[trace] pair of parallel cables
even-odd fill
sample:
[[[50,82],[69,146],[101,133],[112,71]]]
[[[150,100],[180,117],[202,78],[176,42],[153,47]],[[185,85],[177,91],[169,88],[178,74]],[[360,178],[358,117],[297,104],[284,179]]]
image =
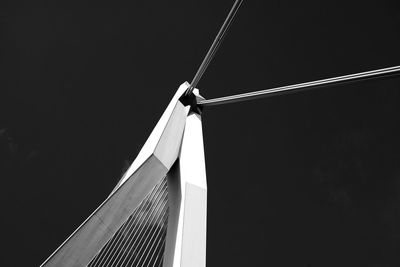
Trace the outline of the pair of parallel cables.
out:
[[[392,67],[357,73],[325,79],[308,82],[256,91],[211,99],[203,100],[197,103],[199,106],[212,106],[251,100],[291,92],[295,92],[346,83],[359,81],[363,80],[380,78],[400,74],[400,65]],[[190,95],[194,90],[215,54],[218,49],[243,1],[244,0],[236,0],[222,26],[195,75],[188,89],[185,94]]]
[[[167,193],[167,187],[165,177],[144,200],[115,234],[104,246],[88,265],[89,267],[114,266],[141,266],[158,267],[162,265],[162,256],[166,235],[166,225],[168,216]],[[210,106],[245,101],[291,92],[295,92],[363,80],[380,78],[400,73],[400,66],[391,67],[325,79],[291,85],[278,87],[258,91],[199,101],[197,104],[201,106]],[[185,94],[190,95],[196,87],[222,42],[241,5],[244,0],[236,0],[228,15],[201,64]]]

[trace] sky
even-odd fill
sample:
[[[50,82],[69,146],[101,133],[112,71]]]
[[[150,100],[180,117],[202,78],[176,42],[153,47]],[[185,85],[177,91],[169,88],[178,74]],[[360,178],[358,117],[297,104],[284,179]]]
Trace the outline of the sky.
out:
[[[38,266],[67,238],[108,195],[139,151],[179,85],[185,81],[190,82],[233,3],[227,0],[213,1],[20,1],[1,1],[0,13],[0,177],[2,184],[2,248],[1,266]],[[205,108],[202,116],[208,185],[207,266],[400,266],[400,112],[400,76],[344,85],[241,103]],[[393,0],[371,1],[254,1],[244,2],[227,36],[198,86],[205,99],[399,65],[400,61],[400,2]]]

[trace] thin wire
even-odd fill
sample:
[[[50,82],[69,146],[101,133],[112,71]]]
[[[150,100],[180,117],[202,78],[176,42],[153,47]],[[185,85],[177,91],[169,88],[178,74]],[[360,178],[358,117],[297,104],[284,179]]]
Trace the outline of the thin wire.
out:
[[[161,259],[159,264],[158,267],[161,267],[163,262],[163,259]],[[157,256],[157,258],[158,258],[158,257]],[[154,265],[153,264],[153,266],[154,266]]]
[[[141,261],[141,259],[142,259],[150,244],[152,244],[150,248],[150,250],[148,250],[147,254],[150,254],[150,252],[154,244],[157,239],[153,239],[153,237],[155,237],[159,236],[160,232],[162,232],[163,226],[165,222],[166,219],[168,218],[167,213],[168,207],[166,204],[166,209],[163,209],[162,216],[161,215],[159,220],[158,218],[157,224],[155,224],[156,229],[153,232],[150,238],[150,239],[147,237],[142,245],[142,247],[147,242],[147,244],[145,248],[144,248],[140,257],[138,261],[138,265]],[[135,257],[133,261],[134,263],[139,253],[135,256]],[[146,262],[147,257],[148,255],[144,258],[144,262],[142,263]],[[139,252],[142,250],[142,248],[140,248],[138,252]],[[148,240],[150,241],[148,243],[147,240]],[[161,227],[158,226],[161,225]]]
[[[138,247],[137,246],[135,247],[136,244],[139,245],[143,239],[144,235],[144,233],[142,236],[143,229],[144,229],[143,227],[141,231],[137,236],[137,237],[134,241],[132,245],[131,246],[132,240],[128,246],[128,247],[130,251],[133,247],[134,249],[132,253],[129,257],[128,262],[129,262],[137,250]],[[160,210],[160,208],[161,206],[158,207],[157,210],[156,214],[160,214],[160,211],[162,212],[167,205],[166,201],[165,203],[164,201],[163,208]],[[126,254],[122,263],[123,264],[126,260],[128,258]],[[163,195],[163,200],[165,200],[166,195]],[[158,217],[153,217],[155,218],[159,217],[157,216]],[[164,192],[167,193],[167,191]],[[160,203],[162,203],[161,200]],[[147,221],[146,223],[148,223]]]
[[[146,238],[142,243],[142,240],[144,235],[140,238],[139,242],[135,242],[139,240],[137,238],[134,243],[129,245],[128,249],[129,253],[127,254],[122,258],[120,260],[118,263],[122,260],[121,265],[132,265],[137,257],[137,256],[141,251],[146,241],[151,232],[151,229],[146,229],[150,231],[149,232]],[[159,219],[160,220],[164,217],[162,216],[158,217],[154,217],[156,218],[150,223],[159,223]],[[166,207],[166,205],[163,205],[160,214],[162,214]],[[135,255],[134,260],[133,258],[132,264],[129,264],[131,261],[134,255]],[[145,251],[142,252],[145,253]],[[139,251],[138,249],[139,247]]]
[[[143,205],[143,202],[148,200],[148,199],[153,197],[158,193],[158,189],[163,185],[163,183],[159,183],[153,191],[145,198],[143,200],[140,206],[141,207],[135,210],[139,211],[133,216],[131,216],[131,219],[126,223],[125,223],[123,228],[119,232],[119,236],[114,240],[115,242],[114,244],[108,252],[112,252],[104,259],[106,259],[104,263],[105,264],[106,264],[108,260],[113,258],[120,245],[121,240],[123,240],[123,236],[125,235],[127,227],[128,229],[128,234],[129,232],[132,224],[138,220],[139,220],[140,216],[139,217],[135,216],[144,210],[147,209],[150,204],[150,202],[145,202]],[[102,264],[103,262],[99,263]]]
[[[235,16],[239,9],[242,3],[242,1],[238,2],[239,1],[236,1],[224,23],[224,24],[221,28],[220,32],[223,31],[222,33],[218,33],[218,34],[214,42],[216,42],[215,46],[212,50],[214,43],[213,44],[210,48],[211,53],[207,56],[207,54],[204,60],[204,66],[201,68],[199,68],[200,74],[199,72],[198,78],[193,82],[192,80],[192,85],[193,85],[191,90],[194,90],[202,76],[208,67],[208,66],[212,60],[223,40],[231,25],[234,20]],[[222,35],[221,36],[217,42],[215,41],[218,39],[218,35]],[[223,26],[226,25],[225,27]]]
[[[147,236],[146,241],[145,239],[141,245],[140,244],[140,241],[137,245],[137,246],[131,246],[131,250],[133,249],[132,253],[130,253],[129,257],[125,257],[123,262],[121,264],[122,267],[125,263],[126,266],[130,266],[134,265],[136,266],[139,264],[135,264],[135,261],[140,253],[145,254],[147,249],[148,245],[146,247],[142,252],[143,247],[147,240],[147,239],[151,232],[153,233],[151,238],[149,241],[149,243],[151,243],[153,237],[156,232],[156,230],[151,231],[151,229]],[[152,223],[159,223],[165,221],[166,218],[165,217],[166,205],[163,206],[161,214],[165,214],[161,216],[154,222]],[[140,248],[137,251],[137,249],[139,246],[140,245]],[[136,256],[133,258],[134,254]]]
[[[163,216],[164,220],[163,218],[162,224],[159,228],[157,232],[157,233],[156,237],[159,237],[161,233],[161,237],[162,239],[162,235],[165,234],[165,228],[164,230],[165,223],[168,218],[167,211]],[[154,253],[153,247],[155,243],[155,241],[160,239],[161,238],[155,238],[153,241],[151,246],[147,253],[146,257],[144,259],[142,264],[144,264],[146,261],[152,250]],[[152,261],[152,257],[150,257],[148,262],[150,263]],[[141,260],[141,259],[144,255],[143,253],[141,257],[138,262],[139,264]],[[145,251],[150,243],[149,241],[149,243],[145,249]],[[153,235],[154,237],[154,233],[155,233],[154,231]]]
[[[154,267],[161,253],[157,253],[157,256],[155,261],[153,265],[153,267]],[[162,244],[164,243],[165,244],[166,235],[164,235],[163,241],[161,243]],[[159,252],[161,251],[163,247],[161,245]],[[159,241],[156,247],[157,248],[160,243],[160,242]],[[154,253],[156,250],[155,250],[152,255],[151,257],[153,257]],[[158,240],[160,241],[162,239]]]
[[[158,267],[161,267],[163,262],[163,260],[160,260]],[[157,261],[158,257],[157,258],[155,262],[154,263],[153,265],[154,267]],[[149,266],[149,265],[148,264],[148,266]]]
[[[234,19],[235,16],[242,3],[242,0],[236,0],[227,17],[225,21],[213,42],[210,48],[198,70],[196,74],[193,79],[189,89],[186,94],[190,94],[194,89],[204,73],[219,47],[222,42],[224,38],[226,33]]]
[[[137,249],[137,247],[140,243],[143,238],[144,234],[142,235],[138,234],[136,237],[136,239],[132,239],[130,240],[128,245],[125,249],[129,252],[124,255],[118,260],[117,265],[121,262],[121,265],[124,265],[125,261],[127,263],[129,263],[130,260],[135,253]],[[165,205],[163,206],[159,206],[157,209],[157,213],[159,213],[160,211],[160,207],[163,207],[161,208],[161,212],[163,211],[165,207]],[[150,223],[148,222],[145,224],[147,225]],[[140,239],[138,239],[139,237],[140,235]],[[143,232],[146,233],[147,231]],[[148,229],[149,228],[145,229],[148,230]],[[140,240],[139,241],[139,242],[136,241]],[[128,261],[125,260],[129,259],[128,260]],[[156,216],[155,218],[157,218]],[[122,263],[121,261],[122,259]]]
[[[121,247],[121,243],[122,241],[123,243],[125,234],[130,232],[132,225],[136,225],[136,221],[141,220],[139,219],[143,216],[138,216],[137,217],[135,213],[135,216],[131,216],[131,220],[127,223],[125,223],[124,228],[119,231],[119,236],[115,239],[115,243],[107,253],[108,255],[106,257],[104,262],[102,261],[99,266],[103,266],[103,264],[107,264],[108,261],[113,259],[115,255],[119,250],[120,245]],[[147,201],[155,196],[158,196],[160,191],[157,190],[164,185],[164,181],[157,185],[147,197],[143,199],[142,203],[140,204],[140,208],[136,209],[139,211],[137,213],[144,212],[142,211],[146,210],[150,205],[152,203]],[[112,253],[108,254],[110,251]],[[128,229],[128,231],[125,230]]]
[[[399,74],[400,70],[400,66],[395,66],[393,67],[385,68],[342,76],[297,84],[285,86],[277,87],[269,89],[234,95],[199,101],[198,105],[203,106],[208,106],[219,105],[238,102],[247,101],[270,96],[276,95],[281,93],[304,90],[309,89],[313,89],[324,86],[333,85],[349,82],[353,82],[361,80],[377,78],[391,75],[395,75]]]
[[[134,227],[132,231],[129,229],[128,233],[128,237],[121,243],[115,252],[116,257],[114,259],[114,255],[110,260],[110,264],[106,265],[108,266],[112,266],[120,256],[120,255],[125,249],[126,244],[129,244],[133,233],[133,238],[136,234],[138,229],[141,228],[140,233],[143,229],[150,215],[150,213],[154,211],[154,209],[150,212],[144,212],[145,214],[137,218],[143,219],[141,220],[136,220],[142,223],[137,224],[133,224],[130,226],[134,225]],[[156,200],[157,199],[162,195],[164,191],[160,190],[157,194]],[[149,206],[152,203],[149,198],[147,201],[149,201]],[[121,256],[123,257],[123,253]],[[118,260],[117,265],[119,261],[120,260]]]
[[[142,245],[142,248],[145,242],[148,240],[150,240],[149,241],[143,251],[141,247],[138,251],[138,252],[133,260],[134,263],[137,257],[140,253],[140,251],[142,251],[141,255],[138,261],[138,263],[139,265],[142,259],[145,254],[148,255],[144,258],[144,262],[142,263],[143,265],[146,261],[148,256],[152,250],[153,247],[157,239],[153,239],[154,237],[158,237],[162,231],[163,227],[160,227],[156,230],[154,230],[150,238],[151,239],[148,239],[149,236],[146,239]],[[165,212],[160,219],[158,219],[157,223],[161,223],[164,224],[166,219],[168,218]],[[147,250],[147,249],[151,243],[152,244],[149,250]],[[144,252],[148,251],[147,252],[147,253]],[[165,210],[166,211],[168,208]]]
[[[154,205],[154,208],[146,219],[147,220],[140,225],[142,225],[141,230],[138,231],[140,232],[135,232],[134,235],[129,238],[124,246],[123,250],[129,252],[124,255],[123,253],[116,263],[117,266],[121,261],[122,259],[122,265],[124,264],[125,260],[128,256],[134,246],[135,246],[136,242],[141,235],[142,238],[142,233],[144,229],[146,233],[145,227],[149,224],[149,219],[153,216],[154,212],[158,213],[160,209],[160,207],[162,207],[161,201],[158,201],[157,205]],[[142,239],[141,237],[140,240]],[[132,244],[133,241],[133,246]]]
[[[141,219],[141,223],[137,225],[130,236],[126,239],[124,244],[120,252],[125,251],[130,251],[132,242],[138,238],[142,233],[148,223],[149,219],[152,217],[155,212],[157,212],[160,207],[160,203],[162,203],[161,201],[164,197],[166,190],[162,190],[161,192],[162,192],[157,198],[152,201],[151,210],[147,211],[145,216]],[[121,256],[118,255],[112,264],[114,264],[115,260],[118,259],[117,264],[118,265],[120,261],[126,257],[127,256],[122,254]]]
[[[108,259],[113,252],[113,248],[115,248],[115,245],[118,244],[118,243],[126,229],[132,221],[129,220],[133,218],[134,220],[137,218],[136,215],[145,208],[148,203],[146,203],[142,205],[145,200],[154,196],[156,193],[158,189],[163,183],[163,182],[158,184],[153,191],[149,193],[149,195],[144,198],[142,202],[124,224],[122,228],[116,233],[116,238],[113,238],[110,243],[110,249],[105,250],[105,254],[104,252],[100,257],[101,261],[97,261],[96,265],[92,265],[96,267],[98,262],[100,264],[97,266],[102,266],[104,259],[107,260],[103,263],[107,263]],[[101,254],[101,249],[100,252]]]
[[[144,203],[142,202],[135,211],[128,219],[124,224],[122,228],[118,231],[116,236],[109,243],[113,243],[110,245],[110,249],[106,248],[108,249],[101,255],[102,260],[99,262],[99,266],[103,266],[103,263],[107,263],[108,259],[113,256],[113,252],[114,254],[115,252],[114,248],[119,246],[118,244],[126,231],[127,228],[129,228],[130,224],[137,219],[136,215],[144,209],[145,209],[148,203]],[[152,191],[143,201],[153,196],[157,191],[158,190],[152,190]],[[163,183],[159,183],[156,187],[157,188]]]
[[[186,92],[186,96],[187,95],[191,94],[204,73],[216,52],[222,42],[224,37],[225,37],[227,31],[243,1],[244,0],[236,0],[229,13],[218,33],[206,55],[202,62],[191,83],[190,86]]]
[[[128,238],[130,238],[131,234],[135,232],[136,226],[138,225],[137,222],[144,216],[138,216],[134,218],[134,219],[130,221],[128,225],[127,230],[123,231],[126,232],[122,235],[123,237],[119,242],[112,252],[111,256],[107,259],[106,264],[108,267],[112,262],[116,261],[114,257],[118,258],[119,254],[122,252],[124,244],[126,243]],[[142,214],[150,207],[151,203],[152,202],[148,202],[150,198],[147,198],[143,209]],[[152,196],[157,196],[159,192],[160,191],[156,191],[157,194],[156,194]],[[133,231],[132,229],[133,226]],[[107,263],[108,260],[108,265]]]

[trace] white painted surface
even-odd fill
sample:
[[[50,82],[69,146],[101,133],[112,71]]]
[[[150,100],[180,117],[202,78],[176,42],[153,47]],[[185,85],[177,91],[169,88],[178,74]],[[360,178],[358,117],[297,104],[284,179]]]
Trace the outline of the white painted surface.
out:
[[[184,135],[182,143],[181,151],[180,156],[180,164],[181,174],[185,175],[185,181],[194,185],[198,186],[202,188],[206,188],[206,173],[204,156],[203,141],[201,118],[199,114],[192,113],[187,117]]]
[[[190,183],[186,183],[185,198],[185,205],[183,223],[182,238],[181,267],[206,267],[206,230],[207,196],[207,189],[205,188],[199,187]]]
[[[179,172],[181,197],[175,247],[172,267],[205,267],[206,261],[206,243],[207,187],[203,142],[201,118],[199,114],[191,113],[186,120],[185,129],[179,159]],[[164,267],[170,267],[170,265],[164,265]]]
[[[121,179],[118,186],[126,181],[126,179],[134,173],[143,163],[152,155],[156,148],[157,144],[160,139],[177,102],[181,96],[186,90],[189,86],[189,83],[185,82],[181,84],[174,96],[150,135],[136,158]]]

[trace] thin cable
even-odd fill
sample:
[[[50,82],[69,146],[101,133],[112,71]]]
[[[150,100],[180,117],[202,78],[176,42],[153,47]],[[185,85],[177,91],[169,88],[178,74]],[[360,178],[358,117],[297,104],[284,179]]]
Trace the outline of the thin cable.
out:
[[[120,246],[120,242],[124,240],[124,237],[127,232],[129,233],[131,226],[136,224],[135,222],[140,219],[140,216],[135,216],[138,214],[147,209],[151,202],[147,202],[147,200],[152,198],[159,193],[158,189],[163,186],[164,182],[160,182],[148,195],[143,200],[139,207],[136,210],[138,211],[133,214],[135,215],[131,215],[129,221],[126,222],[119,232],[119,236],[114,240],[115,242],[114,244],[108,252],[112,252],[104,259],[106,259],[104,263],[105,265],[109,259],[112,259]],[[102,261],[100,266],[103,266]],[[125,230],[128,229],[128,231]]]
[[[117,265],[119,263],[120,259],[118,261],[119,256],[120,257],[124,257],[122,251],[126,250],[126,244],[130,244],[130,240],[135,236],[139,236],[145,226],[150,215],[154,210],[154,208],[150,211],[152,212],[146,211],[142,213],[146,213],[145,214],[139,217],[137,217],[141,219],[136,220],[140,222],[139,224],[135,223],[134,226],[133,230],[131,232],[131,228],[129,229],[127,238],[121,243],[115,252],[116,257],[114,259],[114,255],[110,260],[110,263],[106,266],[113,266],[116,261],[117,261],[118,259]],[[157,199],[163,195],[164,190],[160,190],[157,194],[156,200]],[[150,207],[152,202],[148,198],[149,203],[149,207]],[[141,229],[138,235],[138,229]]]
[[[236,0],[227,17],[225,21],[217,35],[215,39],[198,70],[195,76],[192,81],[191,85],[188,91],[187,90],[187,94],[190,94],[194,89],[197,85],[202,76],[210,63],[219,47],[223,40],[230,26],[234,19],[236,14],[242,3],[242,1]]]
[[[158,267],[161,267],[163,262],[163,259],[161,259],[159,263]],[[155,266],[156,262],[158,258],[158,256],[154,264],[152,265]]]
[[[155,228],[146,246],[143,250],[141,255],[138,261],[138,265],[139,264],[144,256],[146,251],[147,251],[147,255],[144,259],[142,265],[145,263],[149,255],[152,250],[157,238],[160,234],[161,233],[162,234],[166,220],[168,219],[168,215],[167,213],[168,209],[168,205],[166,203],[166,207],[165,211],[163,208],[163,212],[162,215],[155,225],[154,224]],[[138,253],[133,261],[134,263],[136,259],[136,258],[139,254],[140,253]],[[150,244],[151,244],[150,248],[151,249],[147,250]],[[143,242],[146,243],[147,239]]]
[[[127,241],[127,240],[135,230],[137,225],[139,225],[137,223],[142,217],[143,216],[138,216],[134,218],[130,221],[127,228],[122,235],[123,236],[120,240],[118,244],[114,249],[110,255],[112,255],[113,256],[109,256],[105,263],[107,267],[108,266],[109,266],[111,262],[115,261],[114,257],[118,258],[119,255],[122,251],[121,245],[123,248],[123,246]],[[149,208],[151,204],[147,201],[151,198],[147,198],[145,201],[147,202],[143,205],[143,209],[142,214]],[[158,191],[155,192],[158,193]],[[133,226],[133,231],[132,229]],[[108,265],[107,263],[108,260]]]
[[[324,86],[333,85],[344,83],[376,78],[399,74],[400,70],[400,66],[396,66],[392,67],[386,68],[347,75],[331,78],[297,84],[273,88],[269,89],[246,93],[211,99],[199,101],[198,105],[203,106],[208,106],[219,105],[238,102],[247,101],[256,99],[275,95],[287,92],[298,91],[302,90],[313,89]]]
[[[129,252],[121,255],[121,256],[116,263],[117,267],[121,261],[122,259],[122,266],[131,251],[135,246],[136,242],[140,236],[140,240],[142,240],[142,238],[146,232],[146,226],[149,225],[149,220],[154,214],[155,213],[157,214],[162,206],[162,201],[158,201],[158,202],[154,207],[150,214],[142,224],[141,230],[139,232],[135,232],[135,234],[127,240],[127,242],[124,246],[123,250]],[[161,210],[164,209],[165,205],[164,206]],[[142,234],[143,231],[143,236]],[[132,244],[133,241],[133,246]]]
[[[129,253],[127,254],[122,258],[119,260],[123,259],[122,263],[121,261],[121,266],[124,266],[124,264],[128,266],[132,265],[141,251],[152,231],[151,229],[146,229],[149,230],[144,233],[150,232],[146,235],[146,238],[143,242],[143,238],[144,234],[140,239],[139,242],[135,242],[139,240],[137,238],[134,243],[129,245],[129,250],[128,248]],[[151,223],[151,224],[155,223],[159,223],[160,220],[162,220],[163,216],[157,216]],[[164,204],[159,214],[163,214],[163,213],[166,209],[166,205]],[[131,262],[132,258],[133,258],[132,264],[128,264]],[[145,254],[145,251],[141,252]],[[134,254],[135,256],[133,259]]]
[[[162,222],[162,223],[161,227],[160,225],[156,236],[157,238],[154,239],[150,248],[148,251],[146,256],[143,261],[142,265],[145,263],[149,256],[152,250],[154,254],[155,248],[153,251],[153,247],[154,245],[156,240],[160,240],[163,236],[165,233],[165,224],[168,219],[168,213],[167,215],[168,208],[167,210],[163,216],[164,218]],[[152,262],[152,257],[150,257],[148,263]],[[141,259],[144,255],[144,253],[139,260],[138,263],[140,263]],[[160,236],[162,237],[160,239],[159,235]],[[145,252],[147,248],[148,247],[146,247]],[[149,241],[149,243],[148,246],[150,243]],[[154,236],[154,233],[153,234]]]
[[[220,35],[221,35],[220,39],[216,43],[214,48],[212,49],[214,42],[210,50],[212,52],[210,52],[208,56],[207,54],[202,64],[204,63],[203,67],[199,68],[200,73],[196,76],[199,77],[194,81],[192,81],[193,87],[192,91],[197,85],[202,76],[208,67],[208,66],[216,53],[231,25],[242,3],[242,1],[238,2],[240,3],[236,2],[232,8],[225,22],[223,23],[227,26],[222,26],[220,31],[224,30],[223,31],[222,33],[218,33],[218,34],[215,40],[217,40],[219,34]]]
[[[107,265],[107,262],[112,260],[116,254],[116,253],[120,251],[119,249],[121,245],[121,241],[123,244],[125,237],[126,233],[130,233],[132,225],[137,225],[136,222],[140,220],[142,216],[136,216],[136,215],[141,213],[145,211],[150,206],[151,202],[148,202],[148,200],[156,196],[158,196],[161,191],[157,190],[161,187],[166,183],[163,181],[156,186],[149,195],[144,198],[142,202],[138,208],[138,212],[135,215],[135,216],[131,216],[131,218],[124,226],[119,232],[119,236],[115,239],[115,243],[114,244],[108,252],[104,262],[102,261],[99,266],[103,266],[103,264]],[[108,253],[110,252],[111,252],[109,255]]]
[[[103,265],[103,261],[106,260],[104,263],[108,261],[109,256],[113,254],[113,248],[115,248],[115,245],[118,244],[118,243],[126,229],[132,221],[131,219],[135,220],[137,218],[136,215],[144,209],[148,203],[142,203],[147,199],[153,197],[156,193],[159,187],[162,186],[163,182],[157,184],[154,190],[151,191],[143,200],[135,210],[131,216],[129,217],[120,230],[117,231],[116,234],[115,238],[113,238],[107,243],[110,243],[110,246],[108,246],[102,255],[99,256],[99,260],[97,260],[96,264],[92,266],[102,266]],[[100,254],[101,252],[103,250],[100,250]],[[97,265],[98,262],[100,264],[98,265]],[[109,247],[110,249],[107,248]]]
[[[137,257],[140,253],[141,250],[142,252],[140,258],[138,259],[138,263],[139,265],[141,261],[145,254],[147,255],[144,259],[144,263],[143,261],[142,266],[146,261],[148,256],[152,250],[153,247],[157,239],[153,239],[154,237],[158,237],[162,231],[163,227],[159,227],[158,229],[154,230],[149,240],[148,236],[144,241],[142,245],[142,248],[148,239],[149,241],[143,251],[141,247],[133,260],[134,263]],[[168,218],[165,212],[159,220],[158,218],[157,224],[161,224],[160,223],[164,224],[166,219]],[[149,250],[147,250],[147,249],[151,243],[152,244]],[[168,210],[168,206],[166,210],[165,208],[165,211]],[[144,252],[148,251],[147,252],[147,253]]]
[[[126,249],[129,252],[124,255],[118,260],[117,265],[121,262],[122,267],[126,261],[126,263],[127,265],[135,253],[143,238],[147,232],[148,228],[147,228],[143,235],[139,235],[138,234],[136,239],[131,239]],[[160,211],[162,212],[165,208],[165,203],[163,206],[159,206],[157,209],[157,213],[160,213]],[[151,223],[147,221],[146,225],[148,225]],[[151,221],[152,224],[154,222],[152,221]],[[160,209],[160,207],[162,207],[161,210]],[[140,239],[138,239],[139,237],[140,236]],[[128,261],[125,260],[129,259],[128,260]],[[122,263],[121,261],[122,259]]]
[[[206,55],[202,62],[191,83],[190,86],[186,92],[186,96],[187,95],[191,94],[201,78],[212,59],[223,40],[225,36],[227,31],[243,1],[244,0],[236,0],[228,15],[218,33]]]
[[[140,261],[140,260],[145,253],[146,255],[146,250],[149,244],[153,242],[154,242],[153,237],[156,232],[156,230],[150,230],[146,238],[147,239],[143,241],[141,245],[140,246],[140,241],[137,245],[132,252],[129,257],[125,257],[125,258],[121,265],[122,267],[125,263],[126,266],[133,266],[131,265],[137,266]],[[152,223],[162,223],[166,220],[165,213],[165,211],[169,208],[165,205],[163,206],[161,214],[164,214]],[[149,241],[143,251],[143,247],[151,233],[152,233],[152,235]],[[135,262],[140,253],[142,255],[136,265]],[[138,246],[140,248],[137,250]],[[133,249],[133,245],[131,249]]]
[[[143,239],[144,235],[144,232],[142,236],[142,233],[143,227],[141,231],[137,236],[138,237],[134,240],[133,244],[129,244],[128,247],[130,251],[133,247],[134,249],[132,253],[129,257],[129,260],[126,254],[123,261],[122,264],[128,259],[128,263],[129,262],[137,250],[138,247],[136,246],[135,248],[135,245],[139,245]],[[157,210],[156,214],[160,214],[160,211],[162,215],[162,212],[165,208],[167,206],[167,202],[163,202],[165,199],[166,195],[163,196],[163,201],[160,201],[160,203],[164,203],[162,209],[160,210],[160,205],[157,209]],[[153,217],[155,218],[159,217],[157,216]],[[141,248],[142,247],[140,247],[139,252]],[[164,192],[167,193],[167,191]],[[148,224],[148,222],[145,223]],[[132,243],[132,242],[133,241],[129,242]]]
[[[163,259],[161,259],[159,263],[158,267],[161,267],[163,263]]]
[[[153,267],[154,267],[161,253],[160,253],[163,248],[163,246],[161,245],[159,252],[158,254],[157,252],[157,256],[155,261],[153,265]],[[164,235],[163,241],[161,243],[162,244],[165,244],[166,235]],[[160,242],[159,241],[156,247],[156,248],[160,245]],[[151,257],[153,257],[154,253],[156,250],[155,250],[152,255]],[[161,262],[163,261],[161,258]]]
[[[147,212],[147,214],[140,225],[142,226],[137,228],[138,231],[134,231],[133,233],[134,235],[129,237],[124,244],[117,256],[111,264],[111,266],[113,266],[115,262],[116,262],[117,266],[119,264],[121,260],[125,259],[127,256],[122,254],[121,257],[119,254],[124,250],[130,251],[135,245],[137,240],[138,240],[139,236],[141,241],[143,236],[143,234],[142,236],[143,231],[146,227],[144,226],[148,225],[149,220],[153,214],[158,212],[161,206],[159,206],[162,202],[162,200],[165,196],[166,191],[163,191],[162,197],[158,200],[156,205],[153,205],[153,209],[151,211]],[[134,241],[132,246],[132,241]],[[117,263],[116,261],[118,258]]]
[[[147,202],[145,204],[146,199],[150,198],[156,194],[157,190],[153,190],[150,193],[142,202],[134,212],[128,219],[120,229],[117,233],[115,237],[112,241],[111,239],[108,243],[112,243],[109,250],[107,247],[107,249],[101,256],[102,258],[100,262],[99,261],[99,266],[101,266],[108,261],[110,257],[112,258],[115,253],[115,248],[119,247],[119,244],[120,240],[123,240],[123,236],[125,235],[127,227],[129,229],[131,224],[138,218],[136,215],[146,208]],[[163,183],[159,183],[156,187],[158,189],[162,184]],[[96,265],[97,267],[97,262]]]

